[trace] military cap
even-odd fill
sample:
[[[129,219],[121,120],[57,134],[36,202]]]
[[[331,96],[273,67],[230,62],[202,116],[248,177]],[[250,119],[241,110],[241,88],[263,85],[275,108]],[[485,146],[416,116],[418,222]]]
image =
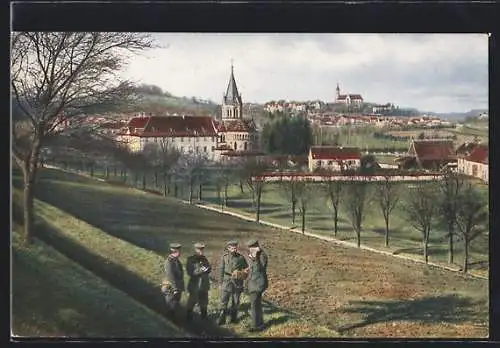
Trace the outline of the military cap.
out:
[[[198,242],[194,244],[194,248],[199,249],[205,248],[205,245],[201,243]]]
[[[170,247],[171,250],[177,250],[181,248],[181,244],[177,243],[170,243],[169,247]]]
[[[238,244],[238,242],[233,240],[228,242],[227,241],[227,246],[237,246]]]
[[[247,247],[255,247],[259,246],[258,240],[254,239],[252,239],[247,242]]]

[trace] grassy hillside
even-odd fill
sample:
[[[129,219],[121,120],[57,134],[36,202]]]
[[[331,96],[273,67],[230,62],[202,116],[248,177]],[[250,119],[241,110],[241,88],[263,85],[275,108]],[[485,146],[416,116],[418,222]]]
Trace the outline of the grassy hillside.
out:
[[[190,336],[160,316],[101,279],[41,241],[37,241],[35,245],[29,248],[23,247],[19,234],[20,226],[14,223],[14,231],[12,235],[13,258],[12,271],[12,333],[17,336],[39,336],[50,337],[54,336],[87,337],[185,337]]]
[[[52,170],[42,170],[37,195],[39,200],[37,211],[50,226],[44,234],[51,243],[77,258],[88,268],[92,267],[101,272],[100,276],[150,308],[155,306],[149,295],[157,291],[158,263],[167,251],[169,242],[179,242],[185,245],[184,257],[190,252],[189,247],[195,240],[208,243],[207,256],[215,266],[215,272],[225,241],[232,239],[246,240],[253,237],[260,239],[269,255],[269,269],[270,287],[265,296],[266,302],[265,319],[270,327],[259,335],[266,337],[303,337],[336,336],[335,332],[327,329],[337,330],[344,337],[486,337],[488,333],[488,282],[399,260],[366,251],[340,247],[320,240],[266,227],[182,204],[172,199],[139,192],[128,188],[97,182],[74,175]],[[248,302],[244,295],[242,323],[227,326],[233,336],[248,336]],[[218,303],[218,291],[215,283],[210,295],[210,311],[215,311]],[[266,204],[266,210],[285,213],[278,205]],[[14,177],[15,186],[19,186],[20,177]]]

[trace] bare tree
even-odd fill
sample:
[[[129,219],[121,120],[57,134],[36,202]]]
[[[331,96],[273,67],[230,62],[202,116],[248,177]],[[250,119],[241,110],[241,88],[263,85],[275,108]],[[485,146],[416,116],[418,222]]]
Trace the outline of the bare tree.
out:
[[[292,225],[295,225],[296,213],[296,209],[298,201],[297,193],[298,187],[301,183],[297,180],[297,176],[289,175],[290,179],[285,179],[282,177],[279,183],[281,187],[285,197],[291,204],[292,221]],[[283,175],[286,176],[286,173]]]
[[[234,170],[228,165],[224,163],[219,163],[216,167],[214,174],[214,184],[216,189],[218,201],[221,207],[221,210],[224,210],[224,207],[227,207],[228,203],[228,191],[229,185],[234,174]]]
[[[471,242],[473,241],[487,230],[488,222],[488,216],[487,203],[485,199],[471,183],[468,183],[464,190],[459,194],[457,208],[457,221],[458,231],[464,243],[464,249],[463,272],[467,274],[469,261],[469,251]]]
[[[125,104],[134,91],[130,83],[119,79],[116,74],[125,64],[128,58],[126,54],[152,47],[152,43],[147,35],[130,33],[50,32],[15,32],[11,38],[11,94],[20,112],[20,117],[13,120],[12,135],[13,135],[12,156],[23,172],[24,180],[24,222],[25,242],[30,243],[35,236],[34,225],[34,194],[40,151],[47,137],[57,132],[60,124],[67,120],[72,120],[73,124],[82,120],[87,113],[104,108],[116,107]]]
[[[377,193],[376,198],[381,212],[382,212],[385,222],[385,246],[388,247],[389,245],[389,233],[390,217],[394,209],[399,202],[400,196],[399,184],[391,180],[390,176],[385,176],[383,181],[380,181],[377,185]]]
[[[266,182],[260,176],[265,173],[267,167],[264,163],[259,161],[254,158],[250,158],[244,162],[243,166],[242,171],[245,175],[245,180],[248,187],[251,192],[252,198],[252,203],[255,210],[256,216],[256,221],[259,222],[260,220],[260,216],[261,200],[264,187]]]
[[[328,175],[324,183],[326,190],[327,199],[327,203],[332,210],[333,215],[334,227],[334,236],[337,236],[338,230],[338,225],[340,209],[340,205],[342,193],[343,182],[338,180],[334,180],[332,176]]]
[[[428,183],[424,182],[418,182],[412,191],[404,208],[410,224],[421,233],[422,237],[423,253],[426,264],[428,261],[428,247],[431,229],[435,220],[438,210],[437,191],[437,186],[435,182]]]
[[[446,225],[447,229],[446,237],[448,238],[448,262],[453,264],[454,250],[454,242],[458,205],[458,199],[463,189],[464,183],[463,178],[459,175],[450,171],[448,171],[443,177],[440,183],[440,190],[439,209],[441,221]]]
[[[199,153],[191,153],[187,154],[182,154],[173,169],[175,175],[180,181],[188,184],[189,192],[189,203],[192,204],[194,197],[194,189],[196,184],[200,182],[203,170],[207,163],[207,158],[205,154]]]
[[[370,202],[370,188],[369,183],[363,180],[357,181],[358,180],[353,180],[345,185],[345,201],[344,205],[347,215],[356,234],[357,246],[360,248],[362,227],[366,214],[367,206]]]
[[[313,200],[316,193],[314,183],[305,181],[296,181],[296,195],[298,203],[299,211],[301,215],[301,230],[303,234],[305,233],[306,219],[306,215],[309,208],[310,202]]]
[[[176,149],[169,145],[167,138],[159,138],[156,143],[150,143],[145,146],[143,152],[151,163],[154,171],[154,177],[155,187],[159,186],[158,180],[158,175],[161,175],[162,179],[163,195],[166,196],[170,193],[170,184],[173,171],[175,165],[179,159],[180,154]]]

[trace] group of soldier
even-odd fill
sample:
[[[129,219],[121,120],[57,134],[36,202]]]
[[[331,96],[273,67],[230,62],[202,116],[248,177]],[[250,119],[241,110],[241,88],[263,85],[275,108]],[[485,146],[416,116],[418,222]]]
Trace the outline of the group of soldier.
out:
[[[237,323],[241,294],[246,290],[250,299],[252,323],[249,331],[261,331],[264,327],[262,304],[262,295],[268,286],[267,269],[268,259],[266,254],[260,246],[258,240],[251,240],[247,243],[248,251],[248,260],[239,252],[237,240],[228,242],[220,261],[218,280],[220,288],[220,308],[217,314],[218,324],[222,325],[226,324],[226,319],[229,315],[231,323]],[[210,288],[210,281],[209,276],[212,270],[212,266],[204,254],[205,245],[200,243],[194,243],[194,254],[188,257],[186,264],[186,269],[189,279],[187,287],[188,297],[186,308],[186,320],[192,321],[194,308],[198,303],[201,318],[207,321],[208,295]],[[170,252],[164,264],[165,277],[162,286],[162,292],[165,297],[168,312],[171,316],[179,313],[181,296],[185,290],[183,266],[180,259],[182,245],[178,244],[170,244]],[[231,299],[231,307],[227,307]]]

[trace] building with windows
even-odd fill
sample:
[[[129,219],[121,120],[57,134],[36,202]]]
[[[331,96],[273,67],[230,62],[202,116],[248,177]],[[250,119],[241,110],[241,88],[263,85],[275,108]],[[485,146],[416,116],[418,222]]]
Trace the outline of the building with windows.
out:
[[[346,170],[359,168],[361,163],[361,152],[358,148],[354,147],[330,146],[314,146],[310,148],[308,159],[308,164],[310,172],[313,172],[319,170],[338,171],[338,172]]]

